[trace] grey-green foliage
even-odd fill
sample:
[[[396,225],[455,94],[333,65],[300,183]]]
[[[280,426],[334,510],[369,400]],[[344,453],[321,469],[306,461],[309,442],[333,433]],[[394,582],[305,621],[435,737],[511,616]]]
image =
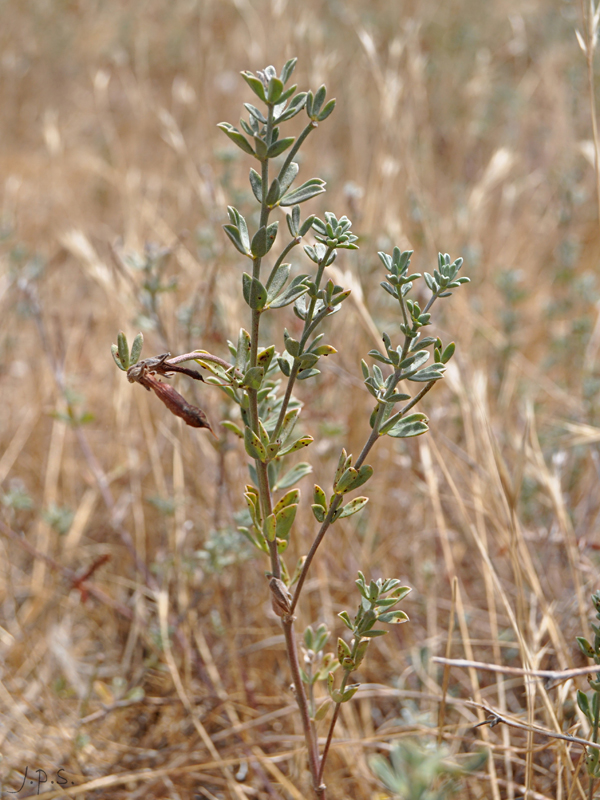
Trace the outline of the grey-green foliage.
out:
[[[373,772],[397,800],[445,800],[455,795],[460,787],[460,777],[466,773],[480,769],[486,759],[485,752],[471,756],[466,763],[460,766],[450,756],[448,749],[445,745],[438,746],[434,741],[424,742],[414,739],[408,739],[393,743],[389,758],[379,755],[372,756],[369,760],[369,766]]]
[[[599,670],[593,675],[588,675],[588,682],[592,691],[591,695],[578,689],[577,696],[577,701],[580,709],[588,720],[591,730],[590,738],[593,742],[598,742],[600,722],[600,626],[593,624],[591,626],[594,633],[594,640],[593,645],[584,637],[577,637],[577,641],[581,650],[586,657],[593,659],[594,663],[599,665]],[[596,748],[588,747],[586,758],[586,767],[591,782],[600,778],[600,751]],[[596,611],[596,619],[600,620],[600,590],[592,595],[592,603]],[[590,783],[590,793],[592,784]]]

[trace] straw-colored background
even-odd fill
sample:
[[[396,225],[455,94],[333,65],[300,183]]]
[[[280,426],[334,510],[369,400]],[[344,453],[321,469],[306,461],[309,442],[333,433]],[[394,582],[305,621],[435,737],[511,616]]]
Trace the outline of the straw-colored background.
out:
[[[432,433],[408,444],[387,438],[375,451],[367,511],[335,526],[310,577],[298,626],[325,621],[336,637],[344,632],[336,613],[356,607],[355,572],[400,578],[415,588],[403,605],[412,620],[373,644],[358,677],[365,687],[343,710],[326,776],[332,798],[389,797],[368,769],[368,756],[408,736],[436,742],[443,673],[430,657],[446,653],[455,575],[456,624],[449,655],[515,667],[564,668],[586,664],[575,643],[593,615],[588,595],[597,588],[599,430],[595,428],[599,237],[588,77],[574,27],[586,32],[579,5],[561,0],[305,2],[278,0],[100,2],[6,2],[0,3],[0,389],[0,713],[0,782],[4,792],[20,787],[25,769],[67,774],[70,789],[88,797],[308,797],[302,742],[278,624],[269,607],[263,560],[254,557],[235,534],[234,512],[242,508],[247,458],[232,436],[218,450],[205,432],[186,429],[141,387],[129,384],[109,356],[119,328],[132,338],[142,325],[141,272],[120,266],[115,253],[142,253],[145,243],[174,248],[166,275],[177,287],[159,298],[164,334],[146,329],[144,355],[203,347],[222,356],[249,316],[240,292],[242,265],[221,230],[227,204],[252,209],[246,178],[251,163],[214,126],[223,119],[237,125],[243,102],[253,98],[238,72],[300,58],[294,79],[302,90],[325,83],[338,108],[305,145],[301,175],[325,177],[329,190],[302,210],[350,215],[362,249],[335,263],[353,296],[327,328],[327,340],[338,348],[317,381],[300,386],[304,426],[318,441],[302,455],[313,463],[316,482],[328,487],[341,446],[357,455],[367,434],[371,400],[361,384],[359,361],[379,340],[377,331],[397,326],[376,251],[411,247],[415,269],[432,271],[438,250],[463,257],[472,283],[440,306],[437,332],[458,345],[449,378],[426,399]],[[463,783],[461,798],[587,798],[580,747],[502,726],[472,729],[485,715],[464,701],[481,701],[524,723],[588,736],[574,704],[573,681],[555,688],[453,667],[441,734],[458,763],[483,740],[491,747],[488,763]],[[289,563],[307,550],[316,527],[309,509],[313,476],[301,482],[304,499]],[[205,409],[214,426],[231,411],[215,389],[194,389],[185,378],[177,387]],[[91,580],[105,595],[83,597],[73,581],[106,554]],[[295,330],[299,321],[285,308],[269,330],[280,349],[283,325]],[[83,426],[65,424],[66,391],[76,415],[93,414]]]

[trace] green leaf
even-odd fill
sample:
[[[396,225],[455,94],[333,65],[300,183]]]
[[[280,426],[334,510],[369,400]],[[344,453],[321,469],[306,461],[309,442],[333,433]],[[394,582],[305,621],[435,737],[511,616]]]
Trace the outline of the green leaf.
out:
[[[241,74],[244,79],[259,98],[264,102],[266,102],[266,98],[265,89],[261,81],[249,71],[242,71]]]
[[[323,523],[326,515],[325,511],[321,505],[315,504],[311,504],[311,508],[316,519],[319,523]]]
[[[126,371],[124,367],[122,365],[119,359],[118,354],[118,347],[116,344],[112,344],[111,347],[111,352],[116,365],[120,370],[125,371]]]
[[[325,120],[333,111],[335,107],[336,103],[336,99],[332,99],[327,102],[322,111],[318,114],[317,119],[320,122]]]
[[[226,122],[222,122],[217,125],[237,146],[249,155],[255,155],[255,151],[243,134],[238,131],[235,127]]]
[[[143,345],[143,335],[140,331],[135,337],[132,345],[130,357],[130,365],[135,365],[139,360],[142,351]]]
[[[263,367],[256,366],[249,369],[243,377],[242,386],[256,391],[260,390],[264,376],[264,371]]]
[[[266,374],[272,361],[275,351],[274,344],[269,347],[264,349],[257,354],[257,366],[263,368]]]
[[[126,370],[130,367],[129,353],[129,349],[127,339],[125,334],[123,331],[119,331],[117,339],[117,347],[118,357],[123,369]]]
[[[403,371],[402,379],[408,377],[418,370],[421,366],[427,362],[430,357],[430,353],[426,350],[419,350],[406,358],[400,363],[398,368]]]
[[[352,698],[357,691],[361,684],[356,684],[348,685],[343,693],[342,692],[341,701],[342,703],[347,702]]]
[[[363,637],[368,638],[375,638],[381,636],[387,635],[388,631],[382,630],[371,630],[363,633],[362,634]]]
[[[280,77],[284,85],[285,85],[291,76],[295,68],[297,62],[297,58],[292,58],[287,61],[282,69]]]
[[[309,276],[305,275],[300,275],[295,277],[280,295],[269,303],[269,307],[274,309],[283,307],[294,302],[307,292],[308,288],[303,282]]]
[[[311,436],[304,436],[297,440],[292,444],[286,447],[280,451],[279,455],[281,456],[290,454],[310,445],[315,439]]]
[[[408,379],[415,382],[426,382],[438,380],[442,378],[446,369],[445,365],[439,363],[430,365],[424,369],[409,377]]]
[[[244,298],[249,306],[254,310],[261,310],[265,306],[267,299],[267,291],[260,281],[246,273],[243,273],[243,292]]]
[[[259,136],[255,134],[254,139],[255,154],[258,159],[262,161],[266,160],[267,156],[268,148],[264,140]]]
[[[283,288],[286,283],[290,273],[291,267],[291,263],[282,263],[271,274],[267,282],[266,287],[268,291],[268,302],[272,301]]]
[[[263,534],[266,540],[272,542],[276,539],[276,519],[274,514],[270,514],[266,519],[263,526]]]
[[[245,329],[241,328],[238,335],[238,339],[236,353],[235,368],[242,373],[244,373],[249,362],[251,347],[251,338],[249,333]]]
[[[277,524],[276,525],[276,534],[277,538],[287,540],[296,515],[298,506],[295,504],[293,505],[287,506],[279,511],[276,515]]]
[[[394,438],[409,438],[423,434],[428,431],[427,418],[424,414],[416,413],[400,419],[396,420],[390,428],[387,428],[388,422],[384,427],[386,431],[380,431],[380,435],[386,434]]]
[[[586,694],[581,690],[577,690],[577,701],[578,705],[581,710],[590,721],[592,720],[592,713],[589,704],[589,700]]]
[[[251,115],[259,122],[263,124],[267,124],[267,118],[263,115],[261,111],[253,105],[249,103],[244,103],[244,106]]]
[[[268,253],[274,243],[277,233],[279,223],[277,221],[267,226],[261,226],[252,239],[251,248],[252,255],[256,258],[262,257]]]
[[[286,442],[293,431],[300,414],[300,408],[294,408],[286,413],[281,430],[280,437],[283,442]]]
[[[315,722],[322,721],[325,717],[332,704],[332,700],[330,698],[326,698],[321,704],[317,710],[314,718]]]
[[[338,616],[350,630],[354,630],[354,627],[347,612],[343,611],[338,614]]]
[[[378,615],[378,621],[383,623],[394,624],[398,624],[403,623],[409,620],[408,615],[404,612],[400,610],[382,613]]]
[[[299,165],[295,162],[292,161],[282,174],[281,172],[278,177],[279,181],[281,194],[285,194],[293,182],[299,171]]]
[[[281,478],[277,480],[276,484],[273,487],[273,491],[276,491],[288,488],[292,486],[304,477],[312,472],[312,466],[306,462],[299,462]]]
[[[286,493],[278,502],[273,509],[273,513],[277,514],[280,510],[286,507],[299,502],[300,494],[300,489],[295,489]]]
[[[235,225],[227,224],[222,226],[223,227],[229,238],[239,252],[247,256],[251,256],[251,254],[247,248],[243,240],[239,229]]]
[[[295,190],[282,197],[279,203],[282,207],[290,206],[304,202],[321,193],[325,192],[326,182],[318,178],[314,178],[306,182]]]
[[[292,145],[295,140],[295,137],[286,137],[272,144],[268,149],[266,155],[267,158],[275,158],[281,154]]]
[[[260,175],[255,170],[251,168],[249,178],[252,190],[255,197],[258,202],[262,204],[262,180]]]
[[[352,467],[348,467],[334,483],[333,487],[335,493],[340,494],[344,493],[349,485],[358,477],[358,471]]]
[[[322,507],[326,512],[327,508],[327,502],[325,493],[319,485],[315,484],[314,486],[313,499],[314,503]]]
[[[220,423],[222,426],[233,433],[241,439],[245,438],[242,430],[234,423],[227,420]]]
[[[337,518],[340,519],[348,517],[360,511],[368,502],[368,498],[364,497],[359,497],[354,499],[344,506],[341,512]]]
[[[307,369],[303,369],[298,372],[297,380],[305,380],[320,374],[320,370],[313,368],[309,368]]]
[[[266,460],[266,451],[264,446],[257,435],[253,432],[251,428],[246,427],[244,433],[244,438],[245,448],[248,455],[253,458],[259,460],[264,463]]]
[[[266,200],[266,204],[271,208],[275,206],[279,200],[281,193],[279,181],[276,177],[272,183],[269,189]]]
[[[374,470],[370,465],[364,465],[357,471],[355,479],[349,483],[345,491],[346,492],[352,491],[358,488],[368,481],[373,474]]]
[[[284,87],[283,81],[276,77],[272,77],[269,82],[267,93],[267,102],[270,104],[274,104],[278,101],[282,94]]]
[[[586,656],[590,658],[594,658],[595,654],[594,650],[588,641],[585,637],[576,637],[577,642],[581,650]]]

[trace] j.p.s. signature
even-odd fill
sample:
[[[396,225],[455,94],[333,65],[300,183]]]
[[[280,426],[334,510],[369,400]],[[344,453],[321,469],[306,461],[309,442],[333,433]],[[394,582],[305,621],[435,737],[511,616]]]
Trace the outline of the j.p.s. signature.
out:
[[[29,774],[29,768],[27,765],[24,775],[22,784],[17,790],[5,790],[9,793],[20,793],[28,782],[29,785],[37,785],[37,790],[36,794],[40,794],[40,787],[44,784],[50,782],[51,785],[56,784],[63,787],[69,784],[69,783],[74,784],[74,782],[68,780],[64,774],[64,768],[57,769],[56,780],[48,780],[48,774],[42,769],[33,770]],[[38,775],[35,779],[33,775]]]

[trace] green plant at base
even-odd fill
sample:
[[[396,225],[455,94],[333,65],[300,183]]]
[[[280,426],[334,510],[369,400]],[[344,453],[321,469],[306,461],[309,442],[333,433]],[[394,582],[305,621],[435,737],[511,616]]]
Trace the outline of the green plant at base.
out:
[[[470,756],[467,762],[461,766],[449,759],[449,754],[444,746],[439,746],[434,742],[422,743],[416,740],[410,739],[401,742],[397,742],[392,746],[389,759],[377,754],[369,759],[370,768],[382,783],[393,793],[393,797],[403,800],[444,800],[453,796],[459,790],[459,778],[466,773],[478,770],[485,763],[487,756],[486,751]]]
[[[357,237],[347,216],[326,212],[324,221],[311,214],[302,221],[300,205],[325,191],[325,182],[315,177],[292,189],[300,167],[294,159],[307,138],[333,112],[335,100],[326,101],[326,88],[298,93],[296,84],[286,88],[297,61],[291,58],[278,76],[274,67],[241,74],[265,109],[245,103],[249,116],[240,122],[241,131],[225,121],[218,127],[261,167],[250,171],[250,186],[261,211],[257,231],[251,232],[245,218],[235,207],[228,207],[229,222],[223,228],[235,248],[250,264],[242,276],[242,293],[251,313],[250,330],[240,329],[236,343],[229,342],[231,362],[201,350],[171,358],[169,353],[140,362],[137,346],[130,354],[124,333],[112,350],[118,367],[127,371],[129,380],[152,388],[169,409],[193,426],[210,428],[202,412],[152,378],[153,374],[167,375],[185,361],[195,361],[211,373],[205,382],[218,386],[239,409],[241,425],[230,419],[221,424],[240,438],[251,461],[251,482],[244,491],[248,514],[240,530],[255,548],[269,557],[269,585],[273,610],[281,620],[296,700],[300,711],[314,791],[319,800],[325,799],[324,769],[340,704],[349,701],[359,685],[349,683],[351,673],[359,666],[372,639],[387,632],[373,627],[377,623],[401,623],[409,619],[403,611],[391,609],[411,591],[394,579],[367,582],[361,572],[357,583],[362,599],[353,622],[345,612],[341,616],[354,635],[351,644],[338,641],[338,663],[343,673],[341,685],[335,688],[334,657],[322,655],[329,633],[323,625],[315,632],[309,625],[304,635],[304,668],[299,664],[294,615],[313,559],[328,530],[339,520],[361,512],[369,498],[360,496],[347,501],[347,495],[367,483],[374,471],[365,461],[376,442],[384,435],[407,439],[427,432],[427,415],[413,410],[442,376],[456,347],[435,337],[422,337],[422,330],[431,324],[431,307],[438,298],[445,298],[469,279],[458,275],[463,259],[439,253],[437,268],[423,276],[430,295],[424,307],[409,295],[420,274],[408,272],[412,253],[395,247],[392,254],[378,253],[387,275],[381,286],[399,303],[401,341],[393,345],[389,334],[383,333],[384,353],[373,349],[368,355],[377,362],[371,367],[362,360],[364,384],[376,402],[370,421],[372,431],[356,461],[343,448],[329,493],[315,484],[311,507],[319,526],[311,548],[291,572],[284,561],[301,496],[295,484],[312,471],[307,461],[282,471],[286,457],[311,445],[312,435],[293,436],[303,405],[292,395],[297,381],[317,379],[319,360],[337,353],[319,330],[324,320],[339,312],[350,292],[324,276],[340,249],[356,250]],[[261,345],[260,334],[262,316],[290,306],[303,325],[299,339],[283,329],[283,349],[277,353],[275,344]],[[311,233],[315,241],[302,247],[313,271],[291,277],[292,265],[284,259]],[[281,237],[279,221],[269,222],[272,211],[284,208],[289,238],[266,273],[264,261]],[[305,110],[309,120],[298,137],[280,137],[280,126]],[[320,754],[315,727],[334,702],[325,750]],[[330,699],[318,707],[313,688],[318,681],[327,681]],[[406,381],[417,385],[414,396],[397,388]],[[272,174],[270,164],[285,154]]]
[[[599,670],[594,676],[588,675],[588,681],[592,690],[591,697],[580,689],[577,693],[577,701],[580,709],[586,717],[591,727],[590,741],[598,742],[598,738],[600,723],[600,626],[591,624],[594,634],[594,642],[593,647],[585,637],[577,637],[577,641],[581,650],[585,656],[593,659],[595,664],[599,664]],[[586,757],[586,767],[589,778],[588,797],[592,800],[595,782],[600,776],[600,765],[599,761],[600,751],[596,748],[588,747]],[[591,598],[596,612],[596,618],[600,621],[600,591],[593,594]]]

